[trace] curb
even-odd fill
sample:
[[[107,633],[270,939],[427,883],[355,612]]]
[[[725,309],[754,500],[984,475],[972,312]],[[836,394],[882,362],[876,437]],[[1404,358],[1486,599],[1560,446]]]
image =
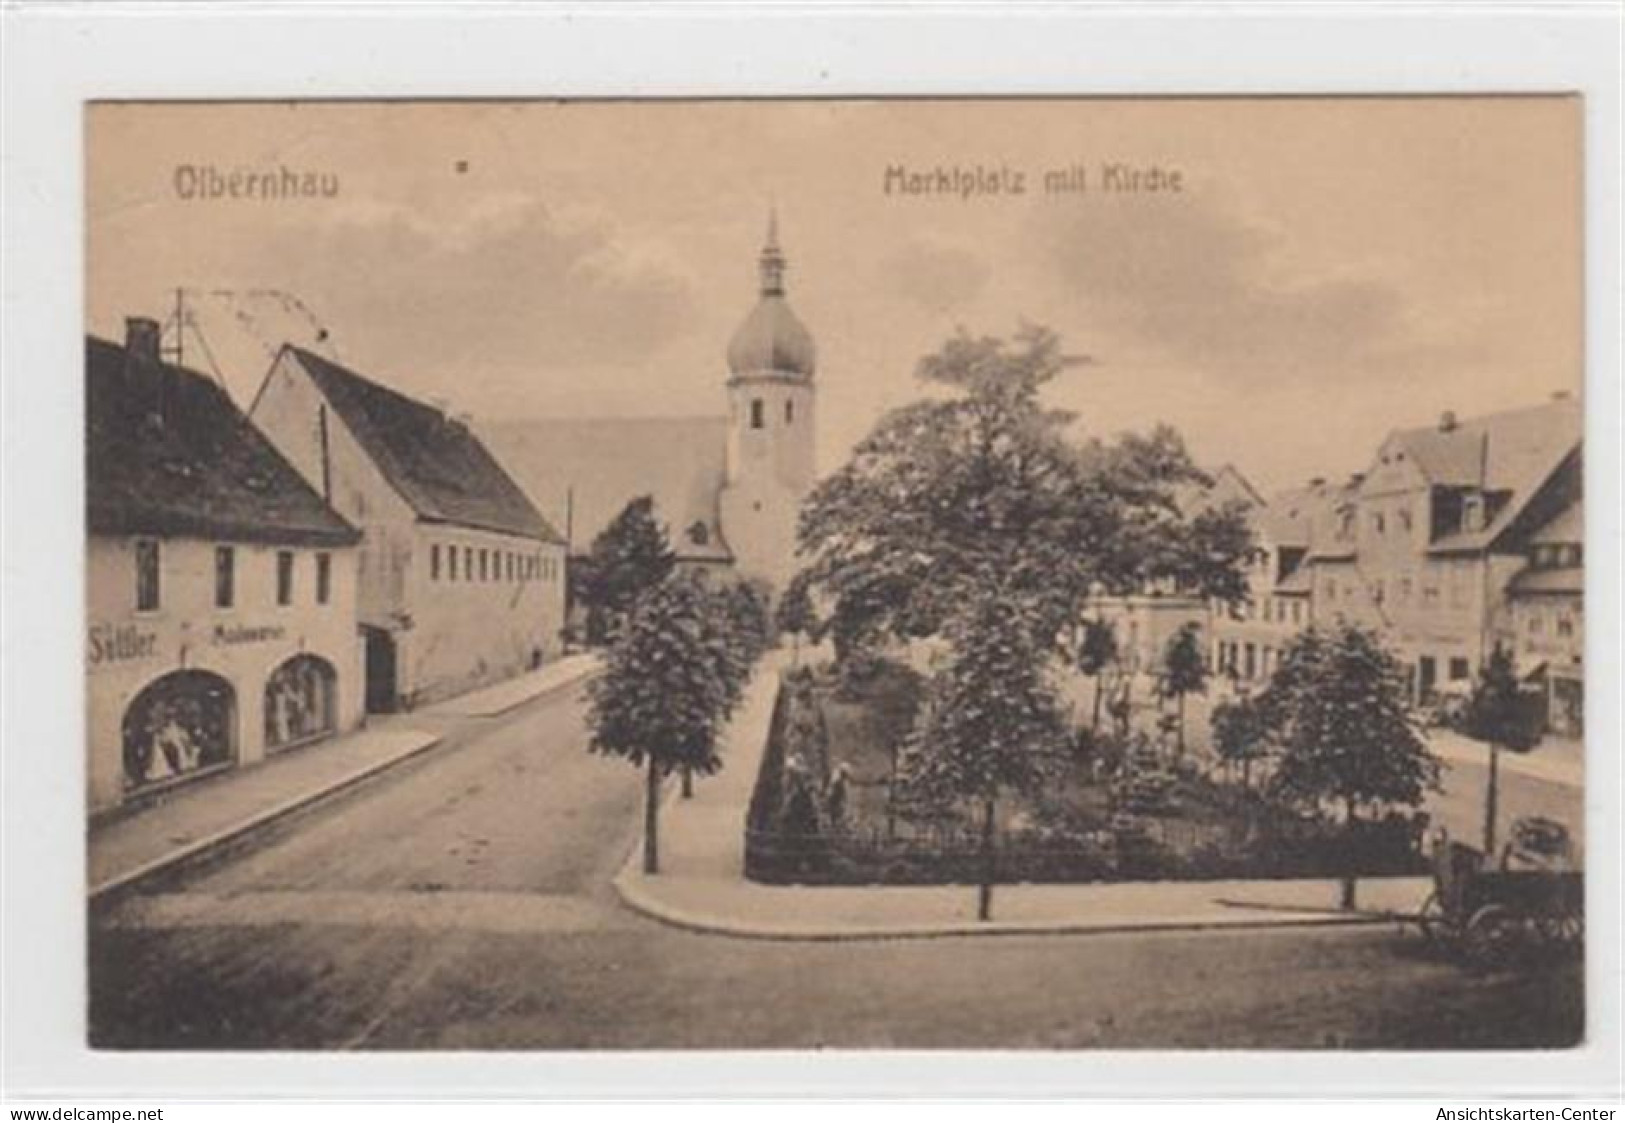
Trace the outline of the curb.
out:
[[[341,796],[369,780],[420,757],[445,743],[444,735],[423,734],[429,739],[399,754],[363,766],[322,787],[301,793],[253,814],[236,823],[90,887],[86,899],[91,908],[105,906],[142,885],[243,847],[250,838],[299,813]],[[599,666],[578,677],[559,682],[498,712],[479,716],[495,717],[577,686],[602,672]]]
[[[791,942],[873,942],[926,939],[1033,936],[1100,936],[1155,932],[1216,932],[1300,928],[1353,927],[1403,922],[1404,914],[1367,912],[1282,911],[1277,917],[1229,921],[1199,918],[1115,922],[1101,925],[1075,921],[1036,922],[960,921],[916,925],[827,927],[764,924],[699,913],[669,906],[633,883],[642,876],[627,868],[612,882],[623,904],[642,916],[690,932],[749,940]],[[1257,906],[1260,912],[1273,911],[1270,906]]]
[[[365,781],[419,757],[442,744],[444,736],[426,734],[427,740],[394,756],[363,766],[322,787],[304,792],[253,814],[238,822],[92,886],[86,895],[90,906],[104,905],[144,883],[206,859],[299,812],[346,793]]]

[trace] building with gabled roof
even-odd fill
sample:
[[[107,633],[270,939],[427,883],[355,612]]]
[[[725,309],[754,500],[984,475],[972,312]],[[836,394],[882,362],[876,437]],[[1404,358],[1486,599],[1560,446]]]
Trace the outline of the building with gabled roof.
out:
[[[1244,690],[1262,684],[1272,674],[1288,644],[1312,617],[1310,568],[1307,562],[1315,525],[1325,521],[1341,490],[1319,478],[1305,486],[1278,492],[1245,507],[1255,544],[1247,573],[1248,597],[1237,605],[1212,604],[1209,637],[1212,669],[1233,687]]]
[[[1582,418],[1579,402],[1562,395],[1542,405],[1462,420],[1446,412],[1433,427],[1396,430],[1382,442],[1368,470],[1356,479],[1312,537],[1310,552],[1315,620],[1349,619],[1382,632],[1410,667],[1415,696],[1422,701],[1444,692],[1465,693],[1506,623],[1512,579],[1527,565],[1527,537],[1580,497]]]
[[[124,346],[90,337],[86,343],[86,419],[88,802],[93,814],[157,796],[175,786],[333,735],[360,723],[364,679],[356,619],[359,530],[331,508],[209,377],[163,361],[157,322],[132,317]]]
[[[561,651],[565,598],[565,541],[463,419],[431,404],[420,402],[309,350],[285,345],[271,367],[249,411],[254,422],[304,476],[341,513],[361,528],[359,613],[366,645],[368,707],[383,711],[419,705],[506,678],[553,658]]]

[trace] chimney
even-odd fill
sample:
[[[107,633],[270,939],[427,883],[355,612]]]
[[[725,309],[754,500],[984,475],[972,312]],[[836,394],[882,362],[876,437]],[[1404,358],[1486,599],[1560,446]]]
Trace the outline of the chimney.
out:
[[[472,429],[473,417],[472,413],[467,411],[459,411],[453,415],[453,420],[465,429]]]
[[[1570,391],[1566,390],[1559,390],[1552,393],[1551,397],[1553,401],[1566,401],[1571,399],[1572,395]]]
[[[450,405],[449,399],[443,396],[432,396],[427,399],[429,405],[433,408],[441,415],[442,419],[446,419],[449,415]]]
[[[160,364],[160,352],[161,330],[157,321],[146,317],[126,317],[125,368],[127,373],[134,370],[155,371]]]
[[[1326,481],[1325,476],[1314,476],[1309,481],[1309,487],[1313,489],[1319,489],[1325,485]]]
[[[148,415],[160,425],[167,424],[170,418],[172,393],[171,376],[161,359],[161,328],[157,321],[144,317],[127,317],[126,322],[124,376],[139,399],[143,399]]]
[[[1456,413],[1452,410],[1445,410],[1440,416],[1438,424],[1438,428],[1440,432],[1447,433],[1454,431],[1458,426],[1458,421]]]

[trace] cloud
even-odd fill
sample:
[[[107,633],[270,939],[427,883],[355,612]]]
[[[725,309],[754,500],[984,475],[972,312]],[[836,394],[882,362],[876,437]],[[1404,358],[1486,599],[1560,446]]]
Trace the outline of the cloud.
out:
[[[347,336],[365,337],[368,351],[417,368],[448,366],[476,374],[481,367],[624,367],[650,358],[689,328],[695,304],[695,285],[682,269],[647,252],[636,255],[617,242],[613,229],[603,222],[560,217],[532,196],[478,197],[457,211],[433,218],[416,209],[376,207],[331,213],[315,227],[283,232],[305,248],[307,256],[281,269],[333,327],[337,343]]]
[[[976,298],[984,289],[992,271],[988,263],[969,250],[937,241],[916,239],[908,242],[883,260],[880,267],[882,280],[894,294],[912,301],[933,312],[946,312],[961,308]]]
[[[1397,377],[1424,354],[1438,358],[1442,344],[1417,330],[1403,289],[1391,278],[1353,271],[1315,276],[1293,267],[1284,238],[1264,226],[1247,221],[1208,198],[1186,195],[1153,199],[1092,197],[1059,219],[1052,208],[1042,208],[1027,235],[1038,242],[1038,259],[1049,280],[1085,303],[1085,315],[1151,351],[1202,370],[1232,384],[1259,386],[1286,380],[1358,373],[1370,377]]]

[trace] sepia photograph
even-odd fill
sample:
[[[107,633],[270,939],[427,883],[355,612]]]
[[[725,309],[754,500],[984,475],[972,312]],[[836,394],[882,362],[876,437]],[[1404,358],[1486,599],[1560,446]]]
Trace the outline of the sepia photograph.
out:
[[[84,802],[87,1046],[97,1050],[1569,1050],[1586,1043],[1584,98],[1531,94],[1411,96],[95,101],[84,106]]]

